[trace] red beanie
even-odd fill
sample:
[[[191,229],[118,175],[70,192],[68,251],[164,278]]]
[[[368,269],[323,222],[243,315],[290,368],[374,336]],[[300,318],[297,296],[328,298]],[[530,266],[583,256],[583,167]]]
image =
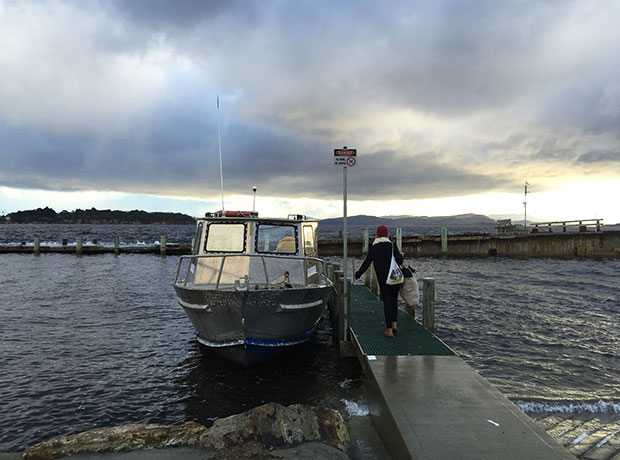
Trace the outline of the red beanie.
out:
[[[381,225],[377,227],[376,234],[377,237],[388,237],[388,229],[386,226],[382,225]]]

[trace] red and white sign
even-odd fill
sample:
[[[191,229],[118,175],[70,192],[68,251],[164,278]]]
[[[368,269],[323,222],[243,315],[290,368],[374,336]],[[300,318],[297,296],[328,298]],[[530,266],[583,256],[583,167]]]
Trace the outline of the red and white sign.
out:
[[[353,167],[356,163],[356,149],[350,149],[345,148],[341,149],[334,149],[334,165]]]

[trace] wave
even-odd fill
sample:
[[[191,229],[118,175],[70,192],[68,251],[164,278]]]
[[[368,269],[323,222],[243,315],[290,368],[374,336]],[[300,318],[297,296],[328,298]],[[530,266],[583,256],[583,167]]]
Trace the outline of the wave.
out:
[[[345,399],[341,399],[341,401],[345,406],[346,409],[350,416],[365,416],[369,415],[369,408],[365,403],[361,402],[357,402]]]
[[[543,402],[531,401],[524,401],[518,400],[513,402],[522,410],[527,413],[567,413],[565,414],[575,413],[612,414],[610,413],[620,414],[620,401],[606,401],[602,400],[594,401],[572,402],[562,401],[547,401]]]

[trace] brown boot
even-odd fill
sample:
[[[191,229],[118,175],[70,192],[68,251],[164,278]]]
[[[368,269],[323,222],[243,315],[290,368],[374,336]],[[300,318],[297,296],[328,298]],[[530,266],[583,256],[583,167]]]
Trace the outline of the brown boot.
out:
[[[392,328],[386,328],[385,335],[388,337],[394,337]]]
[[[397,322],[393,322],[392,325],[393,334],[396,335],[398,333],[397,326]]]

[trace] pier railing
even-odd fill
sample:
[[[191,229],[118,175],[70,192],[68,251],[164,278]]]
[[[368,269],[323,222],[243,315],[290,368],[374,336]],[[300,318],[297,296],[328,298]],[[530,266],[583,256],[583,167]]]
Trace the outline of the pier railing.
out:
[[[602,220],[604,219],[587,219],[585,220],[561,221],[544,222],[532,224],[531,233],[539,233],[542,229],[548,232],[552,232],[555,230],[561,230],[562,232],[566,232],[572,228],[578,228],[579,233],[588,231],[588,228],[594,228],[596,232],[601,232]]]

